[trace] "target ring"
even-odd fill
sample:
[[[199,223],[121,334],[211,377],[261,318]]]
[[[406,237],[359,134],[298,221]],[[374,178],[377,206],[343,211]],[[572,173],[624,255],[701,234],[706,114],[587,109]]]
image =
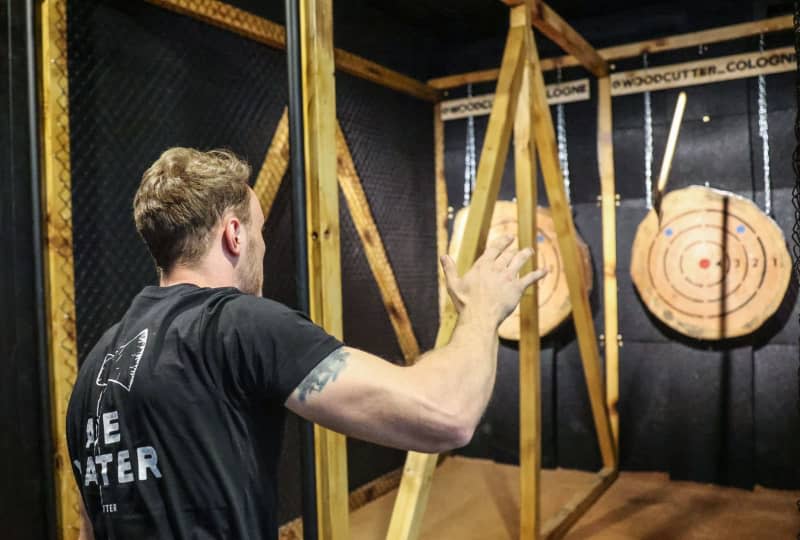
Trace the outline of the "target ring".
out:
[[[565,320],[572,313],[568,287],[557,241],[554,223],[549,209],[538,207],[537,212],[537,232],[534,241],[537,257],[537,268],[547,268],[548,274],[538,282],[539,328],[540,335],[548,334]],[[498,201],[495,205],[487,241],[503,234],[517,235],[517,212],[516,203],[509,201]],[[519,306],[501,324],[497,333],[504,339],[519,340],[520,333]],[[455,258],[466,224],[467,208],[458,211],[454,219],[453,232],[448,254]],[[587,284],[591,289],[592,273],[590,255],[587,245],[578,237],[579,248],[582,255],[582,265]]]
[[[670,327],[688,336],[699,339],[722,339],[742,336],[753,332],[777,311],[788,288],[791,272],[791,261],[782,232],[774,222],[749,200],[729,193],[696,186],[669,193],[663,200],[660,219],[652,210],[639,227],[634,241],[631,274],[641,298],[652,313]]]

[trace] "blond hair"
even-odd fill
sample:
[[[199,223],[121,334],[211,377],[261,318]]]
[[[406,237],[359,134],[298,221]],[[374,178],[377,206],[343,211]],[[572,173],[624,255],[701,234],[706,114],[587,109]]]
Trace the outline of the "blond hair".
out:
[[[174,147],[164,152],[144,174],[133,201],[134,218],[137,230],[145,242],[160,272],[170,270],[176,263],[191,264],[199,260],[208,250],[209,236],[226,211],[231,210],[244,224],[250,221],[248,185],[250,166],[230,151],[224,150],[212,150],[205,152],[190,148]]]

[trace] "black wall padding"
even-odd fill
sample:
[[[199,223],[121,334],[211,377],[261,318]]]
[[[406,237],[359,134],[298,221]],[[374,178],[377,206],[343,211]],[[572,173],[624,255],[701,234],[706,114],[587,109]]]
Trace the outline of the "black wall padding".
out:
[[[432,348],[438,327],[438,298],[435,220],[435,199],[432,108],[429,104],[342,73],[337,73],[337,108],[338,116],[371,209],[422,351]],[[344,303],[343,307],[345,342],[352,346],[362,348],[398,363],[404,360],[344,198],[340,196],[343,288]],[[402,466],[404,453],[377,447],[351,439],[348,444],[350,462],[350,485],[354,488],[390,470]]]
[[[287,98],[284,54],[234,34],[142,2],[70,0],[68,6],[69,27],[68,32],[70,86],[70,124],[77,323],[79,355],[82,359],[101,334],[123,314],[131,298],[145,285],[156,280],[152,264],[131,220],[131,202],[144,170],[168,147],[181,145],[202,148],[227,147],[246,158],[257,173]]]
[[[777,314],[752,336],[720,342],[699,342],[678,334],[652,316],[641,301],[630,277],[631,248],[638,226],[646,214],[644,176],[643,95],[613,97],[615,184],[622,201],[617,210],[617,261],[619,322],[624,344],[620,351],[620,460],[622,469],[667,471],[673,478],[748,487],[758,484],[786,488],[800,488],[800,470],[796,465],[800,427],[797,410],[797,368],[800,306],[795,278]],[[755,78],[686,88],[688,103],[667,190],[698,184],[731,191],[764,205],[761,141],[758,134],[757,83]],[[543,368],[543,389],[554,388],[552,411],[542,422],[554,430],[543,435],[543,452],[555,448],[555,459],[545,464],[582,469],[598,468],[599,456],[575,337],[570,322],[542,344],[554,348],[554,371],[550,374]],[[593,204],[600,187],[596,163],[596,99],[590,101],[565,105],[575,224],[591,248],[596,276],[592,298],[597,334],[602,333],[602,248],[600,210]],[[793,73],[767,76],[773,216],[788,240],[795,218],[791,203],[794,100]],[[496,398],[517,384],[515,371],[502,367],[517,362],[514,348],[502,352],[495,397],[487,410],[484,427],[466,452],[511,462],[518,460],[518,440],[509,436],[519,425],[501,426],[502,418],[518,418],[516,400]],[[462,202],[466,119],[445,124],[446,171],[450,204],[458,211]],[[678,90],[652,92],[654,135],[653,181],[657,177]],[[709,57],[755,50],[758,42],[752,39],[714,45]],[[651,66],[698,59],[697,48],[650,56]],[[509,157],[500,198],[513,198],[513,159]],[[485,117],[475,119],[478,150],[482,142],[487,121]],[[617,62],[617,71],[641,67],[641,58]],[[777,35],[768,39],[767,48],[785,45]],[[564,81],[587,76],[565,71]],[[491,432],[492,442],[480,439]],[[548,395],[544,415],[551,409]],[[540,204],[544,200],[540,177]]]

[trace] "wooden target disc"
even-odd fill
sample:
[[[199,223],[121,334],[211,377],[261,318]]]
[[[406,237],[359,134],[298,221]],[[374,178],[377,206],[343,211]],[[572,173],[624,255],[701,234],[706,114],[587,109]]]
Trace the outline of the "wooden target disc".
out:
[[[549,333],[566,319],[571,314],[571,305],[567,283],[559,250],[552,216],[548,209],[537,207],[537,268],[548,268],[548,274],[538,282],[539,324],[540,335],[544,336]],[[487,241],[502,234],[517,234],[517,209],[515,201],[496,201]],[[453,232],[449,250],[450,257],[456,257],[466,222],[468,207],[458,211],[454,219]],[[498,333],[503,339],[520,340],[519,306],[508,318],[501,323]],[[585,243],[578,236],[578,242],[582,255],[584,275],[589,288],[591,288],[592,272],[589,250]]]
[[[731,193],[698,186],[693,186],[668,193],[663,200],[661,220],[652,210],[638,228],[633,245],[631,275],[641,298],[652,313],[671,328],[693,338],[711,340],[739,337],[753,332],[775,313],[787,292],[791,276],[792,264],[783,233],[774,221],[767,216],[751,201]]]

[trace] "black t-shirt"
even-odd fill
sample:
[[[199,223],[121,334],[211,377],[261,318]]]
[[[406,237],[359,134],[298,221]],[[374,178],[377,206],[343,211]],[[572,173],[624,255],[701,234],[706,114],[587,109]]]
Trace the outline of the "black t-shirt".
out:
[[[126,539],[276,539],[277,466],[285,413],[284,402],[308,372],[342,344],[298,313],[278,303],[244,294],[234,288],[210,289],[184,284],[161,288],[148,286],[136,297],[122,320],[105,333],[81,366],[67,413],[67,439],[73,469],[97,538]]]

